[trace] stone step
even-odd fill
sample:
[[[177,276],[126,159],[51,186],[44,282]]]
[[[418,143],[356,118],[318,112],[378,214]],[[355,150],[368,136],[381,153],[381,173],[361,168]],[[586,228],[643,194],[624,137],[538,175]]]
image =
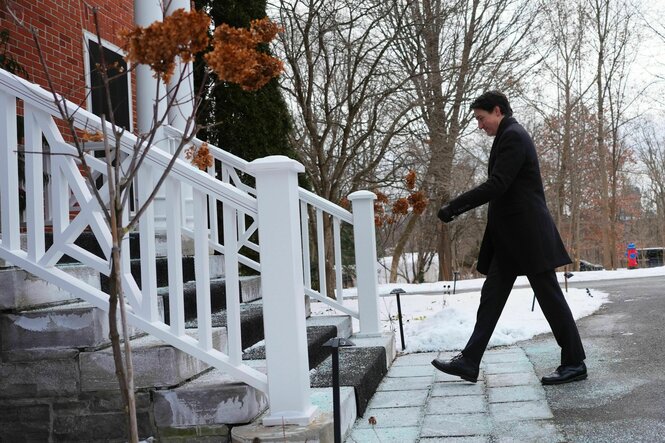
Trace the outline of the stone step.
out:
[[[262,304],[259,301],[250,303],[244,303],[240,305],[241,329],[241,337],[242,349],[247,349],[264,339],[263,314]],[[212,327],[226,327],[227,323],[227,315],[225,310],[213,312],[212,317]],[[186,322],[186,328],[197,328],[197,320],[194,318]],[[168,319],[168,315],[165,317]]]
[[[66,350],[52,350],[48,358],[42,361],[0,363],[0,436],[10,441],[22,432],[29,434],[28,427],[35,432],[35,438],[44,441],[94,440],[96,436],[103,435],[111,441],[122,441],[124,434],[122,407],[117,397],[117,386],[111,350],[105,349],[89,352]],[[228,441],[232,429],[259,417],[267,407],[264,394],[150,337],[132,340],[141,433],[141,438],[153,436],[164,442],[197,442]],[[339,335],[347,335],[352,321],[345,316],[308,319],[311,330],[331,329]],[[331,388],[312,389],[312,401],[323,413],[326,432],[330,432],[332,408]],[[343,422],[344,429],[351,426],[356,417],[356,395],[352,387],[342,388]],[[266,360],[246,360],[245,363],[262,372],[266,371]],[[215,344],[223,349],[221,342],[225,340],[225,328],[217,328]],[[259,304],[249,304],[245,312],[263,320],[255,314],[262,308]],[[24,423],[13,411],[32,414],[30,424]],[[35,414],[44,419],[34,419]],[[329,406],[321,406],[321,401]]]
[[[348,338],[351,334],[352,323],[350,317],[346,315],[338,315],[336,316],[323,316],[309,317],[306,322],[307,326],[308,351],[309,365],[310,369],[313,369],[331,355],[331,349],[322,345],[330,339],[336,337]],[[265,346],[263,340],[251,348],[247,349],[243,355],[243,360],[254,360],[265,359]]]
[[[396,356],[394,335],[390,333],[377,337],[363,337],[351,336],[350,339],[355,346],[339,348],[339,373],[340,386],[349,386],[354,388],[356,400],[356,409],[359,416],[363,416],[369,402]],[[311,387],[332,387],[332,355],[323,362],[310,372]]]
[[[241,426],[259,416],[267,408],[263,394],[227,377],[214,370],[191,382],[188,392],[180,388],[168,390],[140,391],[136,393],[139,434],[141,439],[152,437],[163,443],[188,442],[230,442],[231,428],[237,441],[254,442],[253,438],[245,441],[242,435],[255,434],[257,425]],[[0,441],[14,442],[25,441],[99,441],[118,442],[126,441],[126,420],[119,392],[84,392],[77,395],[28,400],[4,400],[0,405]],[[356,419],[354,388],[342,387],[340,391],[342,426],[342,433],[346,433]],[[313,388],[311,392],[311,401],[327,419],[326,431],[332,435],[332,391],[327,388]],[[235,385],[237,397],[224,397],[233,393],[230,389],[219,389],[224,384]],[[282,427],[271,427],[263,430],[263,434],[270,432],[282,435]],[[224,424],[225,421],[237,421],[237,427],[232,423]],[[265,439],[260,441],[285,441],[281,439],[272,440]],[[287,427],[286,432],[291,433],[293,427]]]
[[[314,368],[330,355],[330,349],[322,346],[328,340],[335,337],[337,332],[335,326],[307,326],[308,351],[309,369]],[[247,350],[243,354],[243,360],[257,360],[266,358],[264,341],[261,341],[255,346]]]
[[[228,429],[220,426],[249,423],[265,410],[267,406],[265,395],[261,392],[214,368],[209,372],[176,388],[155,391],[155,419],[159,432],[160,441],[197,441],[207,435],[222,436],[215,433],[227,433]],[[314,317],[307,319],[310,363],[313,368],[311,356],[319,354],[316,350],[323,349],[325,353],[322,357],[313,357],[319,362],[330,355],[329,349],[321,346],[328,338],[341,334],[348,337],[351,329],[351,320],[347,315]],[[244,363],[249,365],[262,372],[266,372],[264,345],[260,345],[246,350],[243,356]],[[348,427],[352,425],[355,419],[355,398],[351,387],[351,392],[353,410],[352,414],[348,413]],[[316,397],[320,403],[325,396],[322,389]],[[331,405],[328,410],[333,410]]]
[[[105,257],[94,234],[89,230],[84,230],[75,241],[74,244],[90,252],[99,257]],[[167,255],[167,240],[165,232],[155,232],[155,252],[158,257],[163,257]],[[129,232],[130,256],[133,260],[140,258],[140,236],[139,232]],[[182,237],[182,252],[184,256],[189,256],[194,255],[194,249],[193,240],[187,237]],[[52,232],[45,232],[45,246],[47,250],[53,243],[53,236]],[[70,263],[74,261],[72,258],[65,255],[58,263]],[[22,245],[27,244],[26,235],[22,234],[21,239]]]
[[[239,302],[246,303],[261,299],[260,276],[248,276],[246,277],[240,277],[240,291]],[[220,311],[226,309],[226,282],[224,278],[213,278],[210,282],[210,291],[211,307],[213,312]],[[189,281],[183,284],[183,292],[186,321],[195,318],[197,313],[196,308],[196,281]],[[164,311],[168,316],[170,303],[168,295],[169,291],[168,287],[159,287],[158,294],[163,298]]]
[[[74,242],[74,244],[101,258],[105,257],[93,232],[87,230],[82,232]],[[130,253],[133,258],[137,258],[140,250],[139,241],[139,236],[138,232],[133,232],[129,234],[130,244]],[[47,250],[53,243],[53,232],[45,232],[45,246]],[[65,254],[59,262],[60,263],[71,263],[76,261]]]
[[[82,392],[117,391],[118,386],[111,347],[98,350],[81,352],[75,349],[54,349],[32,350],[29,357],[12,360],[3,359],[0,363],[0,398],[15,398],[32,399],[46,397],[64,397],[75,396]],[[153,337],[145,336],[132,340],[132,354],[136,389],[142,389],[177,386],[208,369],[209,365]],[[213,344],[216,349],[226,350],[226,328],[213,328]],[[187,330],[188,335],[196,337],[197,330]]]
[[[134,367],[134,381],[136,389],[167,387],[176,386],[208,369],[209,365],[188,354],[173,347],[152,336],[145,336],[132,341],[132,359]],[[111,347],[91,352],[81,352],[79,359],[81,378],[81,390],[85,392],[113,390],[117,389],[117,381]],[[213,328],[213,344],[214,348],[225,352],[227,347],[227,337],[226,328]],[[196,338],[197,331],[189,328],[187,334]]]
[[[168,259],[163,256],[157,256],[155,260],[156,272],[156,284],[158,288],[167,287],[169,274],[168,263]],[[209,255],[210,262],[209,266],[210,278],[215,279],[220,278],[224,276],[224,256],[220,255]],[[182,258],[182,268],[183,282],[187,282],[195,280],[195,261],[193,256],[188,256],[184,255]],[[141,282],[141,258],[132,258],[130,266],[132,275],[140,288]],[[102,275],[100,278],[100,286],[103,292],[109,293],[109,288],[108,277]]]
[[[249,423],[267,408],[267,399],[264,393],[214,368],[200,377],[176,388],[164,390],[158,390],[153,393],[154,405],[154,419],[159,432],[160,440],[165,437],[170,439],[200,436],[203,429],[208,434],[219,431],[221,427],[232,425]]]
[[[0,363],[0,398],[4,399],[0,403],[6,403],[6,399],[25,399],[31,402],[48,397],[66,397],[75,396],[80,393],[79,350],[48,350],[31,352],[32,360],[22,359],[15,361],[3,359]]]
[[[31,354],[27,351],[66,349],[93,349],[109,345],[109,325],[107,313],[85,302],[78,302],[68,304],[22,312],[0,314],[0,354],[4,359],[18,360]],[[140,333],[134,328],[130,327],[130,335],[134,336]]]
[[[27,271],[13,267],[0,269],[0,311],[17,311],[66,302],[71,302],[77,300],[72,294],[40,279]],[[89,267],[78,264],[69,264],[67,265],[58,265],[59,269],[93,287],[99,289],[100,285],[99,272]]]
[[[4,400],[0,405],[0,442],[104,442],[121,443],[127,441],[127,419],[120,392],[109,392],[82,393],[71,396],[56,396],[49,398],[26,400]],[[152,417],[151,392],[137,392],[135,396],[136,400],[139,438],[143,440],[156,435]]]
[[[231,431],[232,443],[279,442],[334,442],[333,399],[332,389],[326,388],[312,388],[310,396],[311,403],[318,408],[315,414],[313,422],[308,426],[294,426],[296,425],[266,427],[261,424],[261,417],[247,425],[233,427]],[[356,418],[356,404],[354,390],[350,387],[340,387],[340,428],[342,436],[348,435]]]

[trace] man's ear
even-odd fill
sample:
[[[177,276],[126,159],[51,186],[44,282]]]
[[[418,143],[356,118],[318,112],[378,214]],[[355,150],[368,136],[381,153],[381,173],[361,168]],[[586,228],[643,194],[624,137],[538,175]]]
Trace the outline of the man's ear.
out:
[[[496,116],[500,116],[503,115],[503,114],[499,106],[497,105],[496,105],[493,110],[492,113],[496,115]]]

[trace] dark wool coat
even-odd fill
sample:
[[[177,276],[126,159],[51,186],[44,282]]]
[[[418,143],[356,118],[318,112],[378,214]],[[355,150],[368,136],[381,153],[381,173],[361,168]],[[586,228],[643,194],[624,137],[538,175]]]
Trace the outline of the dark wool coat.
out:
[[[480,273],[487,274],[494,255],[500,270],[518,275],[534,274],[554,269],[571,262],[547,206],[536,152],[532,139],[523,127],[513,117],[504,117],[500,122],[490,154],[488,166],[488,179],[484,183],[447,203],[455,216],[489,202],[487,225],[480,249],[477,268]]]

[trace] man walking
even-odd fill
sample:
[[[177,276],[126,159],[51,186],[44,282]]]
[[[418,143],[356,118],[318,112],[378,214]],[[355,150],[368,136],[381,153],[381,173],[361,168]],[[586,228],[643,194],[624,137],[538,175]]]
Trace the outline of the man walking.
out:
[[[478,97],[471,105],[479,128],[495,138],[490,152],[487,181],[447,203],[438,211],[438,217],[446,224],[464,212],[489,202],[487,224],[479,254],[477,270],[487,276],[482,288],[476,323],[470,339],[460,354],[448,361],[436,359],[431,362],[437,369],[472,382],[477,381],[481,359],[518,275],[526,275],[557,342],[561,349],[561,366],[540,381],[544,384],[559,384],[585,379],[587,374],[584,349],[573,317],[556,278],[554,269],[571,262],[547,207],[536,151],[532,139],[526,131],[512,116],[512,110],[505,95],[497,91],[489,91]]]

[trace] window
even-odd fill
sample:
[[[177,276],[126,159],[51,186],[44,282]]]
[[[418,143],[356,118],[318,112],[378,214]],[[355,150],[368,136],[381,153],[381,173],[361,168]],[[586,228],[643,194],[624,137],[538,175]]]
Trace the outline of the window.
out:
[[[104,60],[108,66],[116,64],[117,68],[109,69],[109,77],[113,78],[110,83],[110,98],[116,124],[130,130],[132,129],[131,92],[130,75],[120,75],[116,77],[122,71],[127,73],[127,64],[118,48],[111,44],[103,41]],[[88,109],[97,116],[104,114],[109,118],[109,107],[102,81],[102,77],[97,67],[101,62],[100,46],[97,42],[97,37],[86,33],[86,77],[88,89],[90,93],[88,97]]]

